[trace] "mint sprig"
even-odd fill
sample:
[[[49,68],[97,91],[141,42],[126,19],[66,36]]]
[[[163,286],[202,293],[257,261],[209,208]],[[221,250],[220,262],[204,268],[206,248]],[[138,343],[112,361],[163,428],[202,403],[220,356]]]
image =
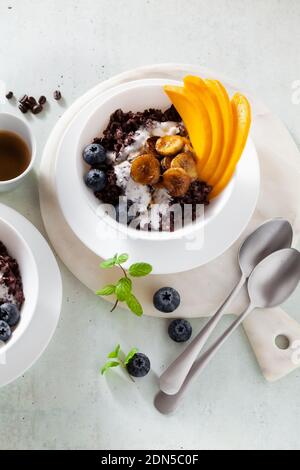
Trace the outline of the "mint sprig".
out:
[[[130,266],[128,271],[131,276],[134,277],[141,277],[146,276],[151,273],[152,269],[152,267],[150,264],[142,262],[138,263],[135,263]]]
[[[124,362],[126,366],[129,362],[135,355],[138,351],[138,349],[136,348],[132,348],[127,355]]]
[[[117,254],[112,258],[110,258],[104,261],[100,264],[101,267],[105,269],[113,267],[117,262]]]
[[[110,352],[107,356],[108,359],[116,359],[112,361],[111,360],[107,361],[101,369],[101,374],[103,375],[111,368],[117,367],[120,366],[125,370],[132,381],[134,382],[133,378],[132,378],[128,372],[126,367],[129,362],[135,355],[138,351],[138,349],[136,348],[132,348],[128,353],[125,357],[125,355],[121,349],[120,344],[118,344],[113,351]]]
[[[126,303],[128,307],[135,315],[140,316],[143,314],[143,309],[140,303],[136,297],[131,293],[126,299]]]
[[[113,257],[103,261],[100,265],[101,268],[108,269],[116,266],[122,269],[123,277],[118,280],[116,284],[110,284],[105,286],[96,292],[96,295],[101,296],[116,295],[116,300],[111,312],[116,308],[119,302],[125,302],[128,307],[135,315],[140,316],[143,314],[143,309],[140,303],[132,291],[132,280],[128,277],[143,277],[149,275],[152,271],[152,267],[150,264],[143,262],[135,263],[130,266],[128,270],[128,275],[122,264],[129,260],[129,256],[126,252],[119,255],[115,254]]]

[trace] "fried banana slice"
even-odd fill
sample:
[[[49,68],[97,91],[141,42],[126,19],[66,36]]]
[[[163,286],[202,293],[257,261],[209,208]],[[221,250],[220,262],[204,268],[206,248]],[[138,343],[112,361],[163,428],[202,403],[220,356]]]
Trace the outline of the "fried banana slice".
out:
[[[154,157],[153,155],[149,154],[145,154],[138,157],[132,162],[131,171],[131,176],[134,181],[141,184],[146,185],[150,185],[155,184],[159,181],[161,173],[160,170],[160,164],[159,160]]]
[[[195,181],[198,177],[197,168],[196,163],[191,153],[184,152],[186,153],[181,153],[172,159],[171,166],[171,168],[181,168],[187,173],[191,180],[191,181]]]
[[[171,196],[175,197],[179,197],[184,196],[187,192],[190,186],[191,180],[187,173],[181,168],[171,168],[163,174],[163,183],[165,187],[168,191]]]
[[[167,156],[163,158],[160,163],[161,163],[161,166],[164,172],[165,171],[169,169],[170,167],[171,169],[171,165],[173,157],[169,156]]]
[[[177,154],[183,149],[184,143],[184,142],[181,136],[175,135],[171,135],[173,136],[164,136],[158,139],[155,146],[156,150],[160,155],[165,156],[173,156]]]
[[[182,137],[182,138],[184,142],[183,152],[190,152],[194,153],[194,151],[191,143],[189,139],[190,138],[184,137]]]
[[[155,147],[156,145],[156,143],[159,138],[158,136],[153,136],[148,138],[145,144],[145,152],[151,154],[156,155],[154,156],[160,157],[160,156],[157,152]]]

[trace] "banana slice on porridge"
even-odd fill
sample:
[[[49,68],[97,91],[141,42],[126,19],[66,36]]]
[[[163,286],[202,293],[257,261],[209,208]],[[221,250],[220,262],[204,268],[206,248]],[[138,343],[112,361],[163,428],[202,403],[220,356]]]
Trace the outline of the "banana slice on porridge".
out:
[[[165,187],[168,191],[171,196],[175,197],[179,197],[184,196],[187,192],[190,186],[191,180],[188,174],[181,168],[171,168],[164,172],[163,177],[163,183]]]
[[[194,151],[192,145],[190,141],[187,137],[181,137],[184,143],[183,150],[183,152],[189,152],[194,153]]]
[[[174,157],[168,156],[167,156],[163,158],[160,163],[163,170],[164,171],[169,170],[167,169],[171,168],[171,165],[173,158]]]
[[[184,142],[181,136],[176,135],[172,135],[170,136],[166,136],[160,137],[157,141],[155,146],[156,150],[160,155],[165,156],[173,156],[177,154],[182,150],[184,146]]]
[[[148,153],[153,155],[157,157],[162,157],[157,153],[156,148],[156,143],[159,138],[158,136],[151,136],[153,137],[149,137],[146,142],[145,145],[144,150],[145,148],[145,153]]]
[[[141,184],[146,185],[151,185],[156,184],[159,180],[161,175],[160,168],[160,164],[159,160],[154,157],[153,155],[149,154],[143,154],[135,159],[132,163],[131,168],[131,176],[134,181]]]
[[[197,168],[196,163],[191,153],[185,152],[179,154],[171,160],[171,168],[182,168],[188,175],[191,179],[191,181],[195,181],[198,177]]]

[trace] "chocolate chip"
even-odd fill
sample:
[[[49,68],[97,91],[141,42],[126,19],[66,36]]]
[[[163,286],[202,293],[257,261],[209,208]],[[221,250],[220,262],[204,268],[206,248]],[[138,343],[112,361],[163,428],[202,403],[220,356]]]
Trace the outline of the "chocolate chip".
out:
[[[24,114],[27,113],[28,109],[26,105],[25,104],[20,102],[19,106],[18,107],[20,111]]]
[[[43,109],[43,108],[40,104],[36,104],[32,109],[32,113],[35,114],[39,114]]]
[[[28,98],[29,97],[25,94],[19,101],[22,105],[23,104],[27,102]]]
[[[6,94],[6,98],[9,100],[13,98],[13,93],[14,92],[10,91]]]
[[[55,90],[53,94],[54,99],[58,101],[59,100],[60,100],[62,96],[60,91],[59,90]]]
[[[41,97],[40,95],[39,101],[38,99],[39,104],[43,106],[46,102],[47,100],[45,96],[43,94]]]

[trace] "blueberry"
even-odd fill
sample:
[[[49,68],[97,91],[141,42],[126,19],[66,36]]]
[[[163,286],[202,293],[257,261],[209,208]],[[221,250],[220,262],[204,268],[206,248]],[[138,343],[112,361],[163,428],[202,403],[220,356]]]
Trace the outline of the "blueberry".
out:
[[[83,158],[87,164],[94,166],[92,165],[103,164],[106,160],[106,152],[103,146],[99,144],[95,143],[89,145],[84,149],[83,154]]]
[[[154,294],[153,301],[155,308],[162,312],[167,313],[173,312],[179,306],[180,302],[180,296],[178,292],[173,288],[169,287],[164,287],[160,289]]]
[[[107,180],[105,172],[101,170],[96,169],[92,169],[85,175],[84,179],[85,183],[88,187],[94,191],[101,191],[104,189]]]
[[[20,313],[18,308],[15,304],[11,303],[5,303],[0,306],[0,320],[2,320],[6,322],[10,326],[15,326],[18,322],[20,317]]]
[[[132,201],[128,200],[127,202],[123,201],[120,201],[115,207],[115,209],[116,221],[125,224],[123,225],[128,225],[135,219],[135,215],[132,215],[133,211],[134,210],[130,211],[131,206],[134,205]]]
[[[169,324],[168,331],[170,338],[176,342],[184,342],[189,340],[191,336],[192,332],[192,328],[190,323],[186,320],[182,319],[175,319]]]
[[[149,370],[150,372],[150,367],[151,367],[149,358],[144,354],[142,353],[136,353],[126,366],[129,374],[134,377],[143,377],[148,374]]]
[[[9,324],[2,320],[0,320],[0,341],[6,342],[7,341],[10,339],[12,333]]]

